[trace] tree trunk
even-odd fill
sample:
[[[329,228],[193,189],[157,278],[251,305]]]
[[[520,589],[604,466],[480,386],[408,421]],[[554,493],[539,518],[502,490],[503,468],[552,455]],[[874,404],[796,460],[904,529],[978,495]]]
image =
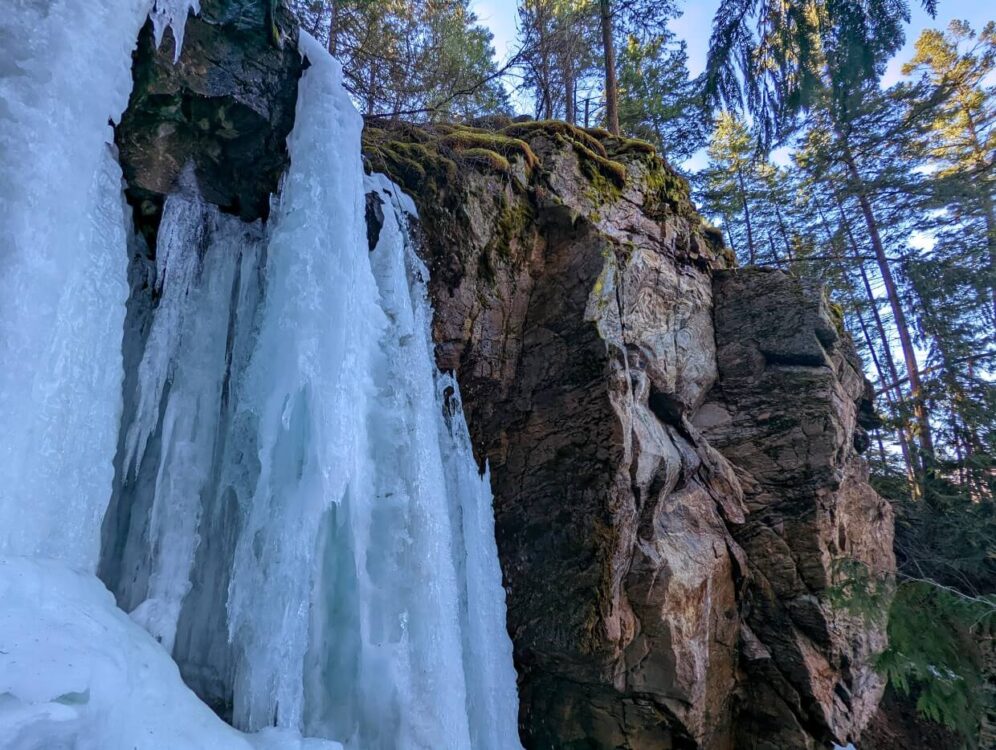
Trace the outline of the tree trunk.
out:
[[[608,131],[617,137],[620,133],[618,106],[618,85],[616,75],[616,68],[610,0],[600,0],[600,16],[604,61],[604,76],[606,107],[606,124]]]
[[[883,394],[896,413],[902,415],[905,411],[905,401],[900,387],[886,387],[889,382],[895,383],[898,378],[898,372],[890,348],[884,325],[877,307],[877,301],[863,264],[859,261],[857,265],[868,303],[883,350],[886,370],[880,360],[863,316],[859,310],[855,311],[867,346],[881,385]],[[911,436],[905,426],[905,417],[904,424],[897,429],[897,435],[906,468],[907,476],[914,497],[921,497],[922,493],[918,478],[920,473],[915,464],[910,445]],[[840,197],[834,192],[842,225],[847,235],[853,256],[859,256],[860,252],[846,217]],[[833,246],[829,224],[821,208],[819,214],[828,238],[829,246]],[[842,263],[842,270],[846,273]]]
[[[773,236],[770,230],[767,233],[768,241],[772,256],[772,259],[775,266],[781,269],[787,269],[789,266],[789,259],[783,259],[778,252]]]
[[[329,0],[330,11],[328,51],[332,56],[336,56],[337,50],[338,16],[338,6],[339,0]]]
[[[369,68],[368,85],[368,89],[366,93],[366,114],[371,115],[374,113],[376,100],[375,95],[376,71],[376,67],[372,60]]]
[[[576,124],[577,118],[576,114],[575,85],[574,72],[570,65],[564,67],[563,73],[565,85],[565,120],[572,125]]]
[[[996,213],[991,195],[986,184],[987,180],[983,174],[979,180],[982,186],[981,195],[980,195],[986,228],[988,256],[988,266],[990,293],[990,298],[994,320],[996,320]]]
[[[775,202],[774,207],[779,228],[783,243],[784,244],[787,257],[790,263],[794,262],[795,260],[791,242],[779,207],[777,202]]]
[[[736,247],[734,241],[733,235],[731,230],[732,224],[730,217],[725,214],[723,216],[723,222],[727,232],[728,242],[730,248],[736,257]]]
[[[990,298],[994,319],[996,319],[996,214],[991,193],[989,189],[988,173],[992,166],[989,161],[988,151],[979,136],[977,127],[970,107],[965,104],[965,96],[963,92],[962,101],[962,110],[966,118],[972,149],[973,160],[978,170],[978,183],[981,188],[980,193],[980,200],[986,228],[986,242],[988,253]],[[970,91],[967,95],[971,96],[976,92]]]
[[[842,138],[843,160],[855,190],[861,212],[866,225],[894,319],[909,380],[914,418],[917,424],[919,442],[922,450],[920,458],[925,475],[930,470],[934,455],[932,432],[925,409],[919,368],[905,313],[903,309],[896,284],[886,255],[873,209],[857,167],[846,140]]]
[[[738,167],[737,176],[740,189],[748,242],[748,264],[753,265],[756,260],[756,254],[751,221],[747,198],[745,183],[742,172]]]

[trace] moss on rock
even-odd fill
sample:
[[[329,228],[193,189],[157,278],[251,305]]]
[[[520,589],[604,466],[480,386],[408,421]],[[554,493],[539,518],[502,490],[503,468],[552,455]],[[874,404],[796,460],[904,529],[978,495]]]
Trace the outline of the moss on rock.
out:
[[[498,173],[505,174],[511,174],[512,170],[511,165],[507,158],[492,150],[483,148],[474,147],[459,152],[459,157],[462,162],[484,167]]]
[[[608,155],[604,146],[599,140],[593,137],[584,130],[566,122],[557,120],[538,120],[513,124],[503,129],[502,133],[512,136],[525,137],[539,133],[550,135],[558,135],[574,143],[580,144],[588,150],[597,153],[605,159]]]
[[[539,160],[527,142],[520,139],[498,134],[484,132],[469,128],[461,127],[452,130],[438,140],[439,146],[455,151],[474,149],[479,150],[488,150],[507,159],[521,157],[529,171],[539,165]]]
[[[698,215],[691,201],[689,185],[685,179],[675,171],[658,154],[654,153],[646,158],[647,172],[646,182],[647,194],[645,209],[654,214],[674,213],[685,218],[695,218],[698,222]]]
[[[692,205],[688,183],[659,155],[652,144],[635,139],[616,137],[600,129],[582,129],[561,121],[542,120],[512,123],[495,132],[465,124],[435,124],[423,126],[380,121],[368,121],[362,139],[370,169],[387,173],[422,205],[429,203],[458,217],[468,190],[485,191],[495,203],[488,263],[491,270],[515,255],[516,238],[528,232],[529,224],[544,205],[558,205],[562,200],[550,171],[562,172],[564,165],[557,156],[573,152],[581,175],[580,194],[586,198],[587,207],[574,209],[595,223],[613,214],[611,207],[629,193],[643,194],[643,214],[656,221],[666,221],[675,216],[687,221],[691,256],[726,267],[722,232],[704,224]],[[488,176],[503,178],[501,182],[487,182]],[[473,178],[475,174],[486,178],[483,183]]]
[[[725,246],[725,242],[723,237],[722,230],[703,221],[700,227],[703,236],[708,247],[716,253],[721,253]]]

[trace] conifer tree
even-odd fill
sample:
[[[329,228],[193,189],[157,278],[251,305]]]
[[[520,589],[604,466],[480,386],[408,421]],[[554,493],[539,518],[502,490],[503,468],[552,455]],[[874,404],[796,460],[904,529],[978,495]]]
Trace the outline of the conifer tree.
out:
[[[696,85],[689,78],[687,65],[688,59],[685,42],[676,40],[672,31],[666,29],[643,40],[631,33],[621,49],[618,60],[618,77],[620,93],[619,112],[621,132],[653,143],[672,163],[679,164],[689,158],[704,144],[706,136],[704,117],[699,104]]]
[[[758,259],[758,246],[752,219],[752,208],[757,195],[757,172],[755,162],[756,149],[751,133],[743,119],[728,110],[719,114],[707,149],[709,164],[702,178],[703,185],[702,196],[706,213],[721,220],[728,237],[728,242],[743,262],[753,265]]]
[[[813,106],[817,98],[829,94],[837,103],[845,106],[861,100],[861,84],[880,76],[887,60],[904,42],[903,25],[909,22],[909,7],[904,1],[869,2],[842,0],[808,2],[764,0],[723,0],[716,11],[705,76],[706,93],[710,98],[732,108],[745,108],[751,112],[766,143],[790,129],[797,115]],[[921,0],[924,7],[932,14],[936,11],[936,0]]]

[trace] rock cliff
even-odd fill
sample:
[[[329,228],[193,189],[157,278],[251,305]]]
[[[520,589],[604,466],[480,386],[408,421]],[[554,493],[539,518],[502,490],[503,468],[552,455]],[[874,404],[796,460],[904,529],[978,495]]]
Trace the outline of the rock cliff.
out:
[[[720,236],[696,215],[683,180],[646,144],[558,123],[491,121],[456,127],[369,122],[364,145],[370,170],[386,171],[418,203],[419,252],[430,267],[437,363],[458,376],[477,458],[491,465],[499,544],[521,697],[520,731],[527,748],[701,748],[705,750],[816,748],[860,737],[884,690],[870,660],[884,644],[884,621],[849,610],[835,593],[854,568],[886,580],[893,570],[891,510],[867,483],[864,428],[873,419],[870,392],[838,312],[818,284],[776,272],[734,268]],[[135,58],[136,90],[117,136],[130,201],[143,231],[154,234],[161,199],[190,162],[207,200],[249,221],[265,214],[266,198],[287,163],[282,143],[291,126],[300,58],[289,43],[280,50],[268,22],[238,14],[238,0],[202,0],[202,18],[189,21],[183,55],[173,69],[171,49],[155,50],[147,29]],[[375,196],[366,205],[372,242],[383,208]]]
[[[879,578],[893,571],[891,509],[870,487],[861,453],[867,443],[864,428],[874,420],[869,389],[841,319],[819,284],[770,271],[730,268],[728,255],[692,211],[683,182],[642,145],[549,122],[506,125],[500,133],[471,129],[368,129],[371,167],[388,171],[420,203],[423,252],[431,264],[439,364],[458,373],[478,456],[490,462],[496,499],[497,533],[509,599],[509,620],[520,677],[522,734],[527,747],[812,748],[859,737],[885,687],[870,662],[884,646],[884,623],[835,604],[834,591],[857,566]],[[472,148],[490,148],[510,164],[482,163]],[[606,160],[626,176],[608,183]]]

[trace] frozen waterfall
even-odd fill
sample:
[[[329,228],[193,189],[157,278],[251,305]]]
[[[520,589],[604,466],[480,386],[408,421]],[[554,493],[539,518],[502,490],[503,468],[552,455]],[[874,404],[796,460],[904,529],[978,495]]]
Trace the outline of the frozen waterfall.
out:
[[[0,179],[0,217],[5,243],[0,254],[0,467],[8,478],[0,487],[0,742],[3,748],[303,748],[503,750],[517,747],[517,700],[487,475],[477,470],[455,380],[435,369],[425,269],[407,231],[415,207],[386,177],[362,175],[359,117],[340,85],[340,67],[307,35],[299,42],[310,63],[300,83],[295,126],[288,143],[292,164],[266,223],[247,224],[204,202],[190,173],[167,199],[154,250],[132,234],[106,122],[120,114],[127,100],[129,51],[151,2],[126,0],[53,0],[46,16],[23,5],[0,21],[0,37],[20,40],[0,50],[0,144],[6,171]],[[367,192],[383,203],[385,218],[376,248],[368,249],[364,206]],[[75,91],[63,66],[83,66],[101,76],[100,96]],[[194,3],[159,1],[156,24],[172,23]],[[96,28],[88,37],[73,27],[73,12]],[[52,63],[42,44],[63,44]]]

